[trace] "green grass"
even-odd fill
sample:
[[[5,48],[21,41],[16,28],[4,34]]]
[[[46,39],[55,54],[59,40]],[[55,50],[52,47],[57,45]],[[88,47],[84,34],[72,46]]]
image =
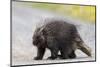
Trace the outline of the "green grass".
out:
[[[76,18],[81,20],[90,22],[91,23],[95,23],[95,7],[93,6],[85,6],[73,5],[69,5],[55,4],[41,3],[31,3],[30,5],[33,7],[46,10],[52,11],[57,13],[60,14],[67,16],[72,16],[70,17]]]

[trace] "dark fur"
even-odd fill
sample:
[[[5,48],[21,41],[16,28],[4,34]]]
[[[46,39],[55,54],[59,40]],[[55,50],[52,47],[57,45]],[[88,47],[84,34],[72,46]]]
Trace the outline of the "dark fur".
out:
[[[34,34],[33,37],[33,45],[37,46],[37,51],[38,49],[37,56],[33,59],[37,60],[41,60],[42,59],[45,52],[46,47],[47,48],[50,49],[51,53],[51,56],[47,58],[50,59],[56,59],[58,56],[63,59],[74,58],[76,57],[75,52],[75,48],[73,44],[75,42],[75,38],[77,38],[77,34],[78,34],[76,27],[72,24],[70,24],[64,21],[51,21],[41,27],[36,29]],[[61,55],[58,55],[58,53],[60,50]]]

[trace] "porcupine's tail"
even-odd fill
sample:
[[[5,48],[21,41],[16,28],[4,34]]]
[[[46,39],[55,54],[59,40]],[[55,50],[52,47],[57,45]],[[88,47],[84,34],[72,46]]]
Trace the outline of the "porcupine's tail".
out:
[[[84,42],[78,34],[78,39],[75,39],[77,43],[78,49],[79,49],[89,56],[91,56],[91,48],[84,43]]]
[[[87,54],[89,56],[91,56],[91,50],[87,45],[83,43],[78,43],[80,44],[77,44],[80,50]]]
[[[77,37],[75,39],[76,45],[78,48],[79,49],[83,52],[89,56],[91,56],[91,48],[87,46],[81,38],[79,34],[77,34]]]

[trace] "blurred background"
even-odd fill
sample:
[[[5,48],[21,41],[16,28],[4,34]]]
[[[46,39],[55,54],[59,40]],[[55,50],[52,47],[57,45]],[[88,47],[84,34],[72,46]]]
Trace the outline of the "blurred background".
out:
[[[68,4],[67,5],[63,4],[57,4],[43,3],[30,3],[32,4],[28,3],[26,4],[33,7],[33,8],[37,8],[47,10],[58,13],[59,14],[61,14],[65,16],[71,16],[71,17],[85,21],[87,21],[91,23],[95,23],[95,6],[88,6],[84,5],[86,6],[82,5],[84,6],[80,5],[82,6],[78,5],[74,5]]]
[[[95,25],[96,21],[95,14],[96,10],[95,6],[86,6],[80,5],[62,4],[47,3],[31,2],[21,2],[13,1],[12,4],[12,65],[19,65],[36,64],[53,63],[71,62],[88,61],[94,61],[95,59]],[[47,48],[47,50],[43,58],[43,60],[37,61],[32,59],[37,55],[37,52],[36,47],[32,45],[32,37],[37,26],[41,26],[42,24],[46,23],[45,20],[50,20],[54,19],[65,20],[66,22],[74,24],[77,28],[79,33],[83,40],[91,49],[92,53],[92,57],[89,57],[79,50],[76,50],[76,52],[77,58],[73,59],[59,60],[46,60],[47,57],[50,56],[50,52]]]

